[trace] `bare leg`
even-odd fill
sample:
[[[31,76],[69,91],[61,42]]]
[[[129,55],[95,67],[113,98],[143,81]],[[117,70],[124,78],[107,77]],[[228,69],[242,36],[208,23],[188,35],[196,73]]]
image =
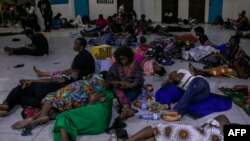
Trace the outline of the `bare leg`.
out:
[[[189,64],[189,69],[191,73],[191,74],[195,76],[196,75],[210,76],[211,76],[208,71],[207,69],[201,69],[195,68],[190,62]]]
[[[33,65],[33,69],[37,76],[38,77],[50,77],[51,72],[43,72],[39,70],[34,66]]]
[[[15,49],[9,47],[5,47],[4,50],[4,52],[8,55],[12,55],[13,54],[13,50]]]
[[[69,141],[69,139],[68,134],[64,128],[62,128],[60,129],[61,141]]]
[[[0,110],[8,110],[9,108],[8,104],[2,103],[4,104],[0,104]]]
[[[130,137],[127,141],[137,141],[141,140],[145,139],[144,140],[146,139],[148,141],[155,141],[155,139],[153,135],[153,131],[151,127],[149,126],[148,126],[144,128],[135,134]]]
[[[49,121],[49,113],[52,108],[52,106],[50,104],[46,103],[44,103],[40,112],[40,115],[38,117],[34,118],[34,119],[30,124],[30,126],[34,127],[39,124],[44,123],[48,121]]]
[[[220,115],[214,118],[214,119],[218,121],[220,124],[223,131],[224,124],[225,125],[231,124],[230,123],[230,122],[228,118],[224,115]]]
[[[32,121],[40,115],[40,112],[37,113],[37,114],[32,117],[19,121],[16,122],[11,126],[13,130],[17,130],[25,127],[30,125]]]

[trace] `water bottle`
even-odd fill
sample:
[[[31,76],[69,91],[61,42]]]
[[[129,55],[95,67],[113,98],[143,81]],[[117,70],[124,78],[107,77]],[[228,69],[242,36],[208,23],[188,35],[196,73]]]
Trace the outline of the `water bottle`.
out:
[[[117,141],[118,139],[116,134],[115,129],[112,129],[110,132],[110,141]]]
[[[147,104],[146,93],[144,89],[142,89],[142,93],[141,96],[142,94],[141,101],[141,109],[142,111],[146,111],[147,109]]]
[[[160,118],[160,114],[156,113],[152,113],[154,114],[145,114],[139,115],[139,119],[150,120],[159,120]]]

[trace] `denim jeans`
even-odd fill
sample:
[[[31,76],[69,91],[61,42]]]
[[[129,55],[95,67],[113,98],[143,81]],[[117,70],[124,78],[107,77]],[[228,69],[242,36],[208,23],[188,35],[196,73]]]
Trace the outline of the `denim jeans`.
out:
[[[210,90],[209,83],[204,78],[200,77],[195,77],[190,83],[187,89],[182,97],[174,107],[173,109],[179,113],[179,114],[184,115],[187,111],[190,104],[193,103],[199,102],[204,100],[208,98],[210,94]]]

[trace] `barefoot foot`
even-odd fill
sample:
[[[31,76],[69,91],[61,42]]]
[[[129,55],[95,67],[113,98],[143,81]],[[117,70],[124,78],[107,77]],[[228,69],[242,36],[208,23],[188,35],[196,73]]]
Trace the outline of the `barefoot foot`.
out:
[[[34,118],[29,118],[16,122],[11,126],[13,130],[17,130],[23,128],[27,126],[29,126],[33,119]]]
[[[192,75],[195,76],[195,68],[191,65],[193,64],[189,63],[189,70]]]
[[[31,120],[30,126],[33,127],[37,126],[37,125],[45,123],[49,121],[49,116],[42,116],[44,117],[39,117],[32,121]]]
[[[43,77],[42,74],[43,73],[39,70],[34,66],[33,65],[33,69],[37,76],[38,77]]]

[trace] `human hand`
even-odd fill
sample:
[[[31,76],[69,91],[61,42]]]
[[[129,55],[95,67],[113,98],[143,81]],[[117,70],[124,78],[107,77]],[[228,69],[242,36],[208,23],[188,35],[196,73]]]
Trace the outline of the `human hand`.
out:
[[[123,89],[128,89],[132,87],[131,84],[131,82],[123,81],[121,81],[120,84],[122,86],[119,86]]]
[[[22,89],[23,89],[30,85],[33,81],[33,80],[26,79],[22,79],[18,82],[22,85]]]

